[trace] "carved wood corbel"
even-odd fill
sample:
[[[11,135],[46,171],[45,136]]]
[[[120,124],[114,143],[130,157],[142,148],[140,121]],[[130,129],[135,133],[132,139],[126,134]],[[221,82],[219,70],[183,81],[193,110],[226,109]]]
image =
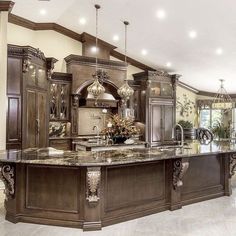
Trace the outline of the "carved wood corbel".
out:
[[[182,179],[187,170],[189,166],[189,162],[184,162],[181,160],[175,160],[173,164],[173,187],[175,190],[180,187],[184,185],[183,184]]]
[[[22,69],[23,73],[25,73],[29,71],[29,66],[31,63],[31,62],[30,58],[24,58],[23,61]]]
[[[231,154],[230,157],[230,174],[229,172],[230,178],[235,174],[236,170],[236,154]]]
[[[90,205],[96,205],[98,202],[100,198],[99,196],[100,192],[101,173],[101,168],[99,167],[89,167],[88,169],[87,167],[86,180],[87,185],[86,194],[86,199]]]
[[[6,198],[7,200],[12,199],[14,198],[15,192],[15,180],[14,178],[15,174],[15,170],[14,166],[13,166],[9,164],[2,164],[0,167],[0,178],[3,182],[5,186],[5,192]]]

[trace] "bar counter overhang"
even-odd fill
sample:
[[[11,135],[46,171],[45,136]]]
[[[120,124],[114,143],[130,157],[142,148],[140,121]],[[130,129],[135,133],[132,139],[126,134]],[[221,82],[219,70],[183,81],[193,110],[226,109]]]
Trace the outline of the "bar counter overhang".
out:
[[[5,195],[6,219],[14,223],[25,222],[81,228],[85,230],[98,230],[105,226],[155,213],[166,210],[176,210],[185,205],[219,197],[231,195],[231,178],[234,174],[236,163],[236,144],[228,142],[213,142],[207,145],[202,145],[196,142],[191,142],[188,147],[167,149],[153,148],[92,152],[86,151],[60,153],[49,149],[31,149],[19,151],[0,151],[1,176],[6,186]]]

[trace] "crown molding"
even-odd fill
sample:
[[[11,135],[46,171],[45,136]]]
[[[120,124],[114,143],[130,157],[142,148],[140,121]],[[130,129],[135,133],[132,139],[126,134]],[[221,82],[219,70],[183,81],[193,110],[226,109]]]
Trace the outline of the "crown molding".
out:
[[[0,1],[0,11],[6,11],[11,12],[12,9],[15,3],[11,1]]]
[[[89,40],[95,40],[95,37],[85,32],[81,34],[75,32],[55,23],[36,23],[19,16],[13,14],[9,14],[9,23],[10,23],[26,28],[37,31],[38,30],[53,30],[66,36],[76,40],[83,43]],[[110,44],[100,39],[99,40],[98,42],[102,44],[111,50],[110,55],[120,60],[124,61],[124,57],[126,57],[121,53],[120,53],[116,51],[115,52],[116,46]],[[155,70],[155,69],[135,60],[135,59],[128,57],[127,58],[127,62],[132,65],[140,69],[145,70]]]

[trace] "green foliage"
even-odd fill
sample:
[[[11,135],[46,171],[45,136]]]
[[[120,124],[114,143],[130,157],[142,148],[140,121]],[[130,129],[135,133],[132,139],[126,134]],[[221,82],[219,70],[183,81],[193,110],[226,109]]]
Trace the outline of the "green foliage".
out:
[[[224,124],[220,123],[222,122],[216,121],[212,129],[212,133],[215,134],[213,135],[219,138],[230,138],[230,126],[228,125],[229,126],[224,126]]]
[[[180,124],[183,128],[184,129],[189,129],[193,128],[193,123],[189,121],[181,120],[177,123]]]

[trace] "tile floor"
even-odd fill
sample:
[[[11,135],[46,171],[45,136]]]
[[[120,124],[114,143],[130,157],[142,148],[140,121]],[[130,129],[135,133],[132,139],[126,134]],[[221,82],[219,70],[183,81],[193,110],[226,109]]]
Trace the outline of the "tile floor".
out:
[[[101,230],[103,231],[89,232],[84,232],[79,229],[39,225],[23,223],[14,224],[4,220],[4,207],[3,200],[4,198],[3,191],[0,191],[0,236],[83,236],[160,236],[236,236],[236,180],[233,187],[233,195],[230,197],[224,197],[183,207],[182,209],[173,212],[167,211],[130,221],[106,227]]]

